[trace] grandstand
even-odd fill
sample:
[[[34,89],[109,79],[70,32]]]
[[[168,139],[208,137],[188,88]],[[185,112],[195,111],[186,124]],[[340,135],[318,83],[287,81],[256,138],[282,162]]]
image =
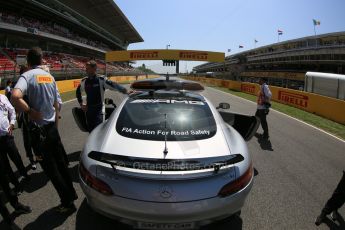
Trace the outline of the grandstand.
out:
[[[56,78],[80,77],[80,73],[84,73],[85,64],[88,60],[92,59],[96,60],[98,66],[99,72],[113,74],[138,74],[138,70],[131,67],[130,63],[109,63],[106,70],[105,57],[105,53],[110,50],[126,50],[129,44],[143,41],[142,38],[113,0],[23,0],[17,0],[5,1],[1,0],[0,17],[0,80],[6,78],[14,78],[18,76],[19,66],[17,63],[17,57],[21,55],[25,55],[30,47],[37,46],[41,47],[44,52],[44,64],[48,66]]]
[[[345,32],[332,33],[306,37],[282,42],[269,45],[227,56],[225,63],[210,63],[199,65],[194,68],[195,73],[201,75],[206,74],[234,80],[246,81],[251,82],[256,82],[259,77],[267,77],[272,85],[281,86],[296,89],[303,89],[305,73],[309,71],[334,73],[339,74],[345,74]]]

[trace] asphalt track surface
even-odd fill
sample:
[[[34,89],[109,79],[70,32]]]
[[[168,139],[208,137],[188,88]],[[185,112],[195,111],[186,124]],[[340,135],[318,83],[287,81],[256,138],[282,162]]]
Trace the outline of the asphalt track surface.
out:
[[[248,142],[248,146],[253,159],[256,174],[253,188],[248,197],[240,217],[234,217],[207,227],[203,229],[345,229],[345,225],[343,219],[340,224],[329,220],[319,227],[314,226],[314,221],[324,204],[332,193],[342,175],[342,170],[345,170],[345,143],[302,123],[272,110],[268,117],[268,121],[270,133],[270,142],[260,142],[257,136]],[[19,200],[23,203],[31,206],[33,210],[32,214],[22,215],[16,218],[15,222],[25,230],[37,229],[41,230],[46,229],[128,229],[128,227],[96,213],[88,207],[87,202],[78,183],[78,162],[79,156],[88,135],[79,131],[72,117],[71,109],[77,105],[76,100],[64,104],[62,110],[62,119],[59,127],[61,136],[71,162],[69,167],[79,198],[76,202],[77,212],[69,216],[64,216],[56,213],[53,208],[59,204],[59,199],[52,185],[47,179],[40,167],[35,171],[28,171],[32,178],[31,182],[24,184],[25,192],[19,196]],[[253,103],[208,87],[203,94],[216,105],[220,102],[227,102],[231,104],[230,111],[247,114],[254,114],[257,106]],[[25,155],[20,130],[16,129],[15,134],[16,142],[25,164],[28,165],[28,161]],[[109,92],[107,96],[114,99],[117,104],[124,98],[118,93]],[[6,229],[0,216],[0,230]],[[339,211],[345,218],[345,209],[343,206]],[[262,133],[261,127],[257,132]],[[13,211],[9,204],[9,209]]]

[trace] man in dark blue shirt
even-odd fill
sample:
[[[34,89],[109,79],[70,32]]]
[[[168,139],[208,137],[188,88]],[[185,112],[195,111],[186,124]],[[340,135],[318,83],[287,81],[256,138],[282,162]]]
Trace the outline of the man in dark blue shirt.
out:
[[[86,69],[87,77],[82,79],[82,80],[76,91],[76,96],[81,107],[86,113],[86,118],[88,126],[89,132],[90,132],[96,127],[103,122],[104,118],[105,109],[104,104],[104,93],[106,89],[108,89],[121,92],[121,93],[126,94],[127,92],[126,88],[123,87],[114,82],[107,79],[106,77],[97,75],[96,73],[97,69],[97,63],[94,61],[89,61],[86,65]],[[86,104],[83,103],[82,92],[85,92],[87,97]]]

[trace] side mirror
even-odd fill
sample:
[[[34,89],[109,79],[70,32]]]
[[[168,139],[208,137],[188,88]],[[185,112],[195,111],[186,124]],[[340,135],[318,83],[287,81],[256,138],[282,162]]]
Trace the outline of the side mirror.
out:
[[[106,98],[104,102],[105,102],[106,105],[114,105],[114,101],[111,99],[110,98]]]
[[[218,107],[215,108],[217,109],[230,109],[230,104],[228,103],[222,103],[224,102],[220,103]]]

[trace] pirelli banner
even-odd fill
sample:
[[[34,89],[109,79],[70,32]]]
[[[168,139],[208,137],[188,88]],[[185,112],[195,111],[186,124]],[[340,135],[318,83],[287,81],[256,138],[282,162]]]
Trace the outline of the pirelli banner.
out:
[[[63,93],[75,90],[79,85],[81,81],[81,79],[76,79],[72,80],[56,81],[60,93]],[[158,76],[156,75],[141,75],[137,76],[113,76],[108,78],[111,80],[120,83],[126,83],[137,80],[141,80],[149,78],[155,78]]]
[[[316,94],[297,90],[283,88],[281,87],[269,86],[272,93],[272,100],[280,103],[289,105],[321,116],[345,125],[345,101]],[[246,83],[241,83],[241,91],[251,94],[256,95],[258,94],[260,88],[258,84]]]
[[[286,79],[295,80],[304,81],[305,77],[305,72],[301,73],[285,72],[242,72],[240,75],[243,77],[250,77],[263,78],[261,77],[271,78]]]
[[[288,89],[280,87],[270,86],[270,89],[272,93],[272,100],[280,103],[289,105],[306,111],[312,113],[319,115],[326,118],[345,125],[345,101],[316,94],[297,90]],[[194,77],[188,77],[188,79],[193,80],[197,80],[201,82],[211,84],[241,91],[250,94],[254,95],[258,95],[260,88],[258,84],[244,82],[240,82],[227,80],[219,80],[210,78]]]
[[[74,80],[70,80],[56,81],[59,92],[62,93],[73,91],[78,87],[81,81],[81,79],[72,79]],[[159,75],[140,75],[136,76],[112,76],[108,78],[118,83],[128,83],[133,81],[140,80],[155,78],[159,77]],[[4,90],[0,90],[0,94],[5,94],[5,92]],[[50,79],[40,79],[40,81],[44,81],[45,80],[50,81]]]
[[[166,49],[164,50],[139,50],[117,51],[111,51],[106,53],[106,62],[122,62],[126,61],[147,60],[175,60],[194,61],[217,62],[225,62],[225,53],[204,51],[182,50],[171,50]]]

